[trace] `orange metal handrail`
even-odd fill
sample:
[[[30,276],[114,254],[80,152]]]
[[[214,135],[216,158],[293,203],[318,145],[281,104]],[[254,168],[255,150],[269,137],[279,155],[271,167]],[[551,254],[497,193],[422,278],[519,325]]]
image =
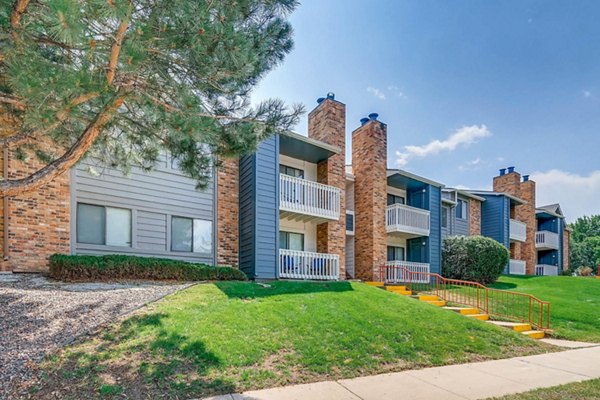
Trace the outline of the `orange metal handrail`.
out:
[[[381,281],[390,282],[386,277],[393,276],[396,282],[407,286],[408,290],[435,294],[447,302],[476,308],[493,317],[506,319],[517,322],[529,323],[537,329],[550,330],[550,303],[541,300],[529,294],[490,288],[476,282],[446,278],[438,274],[412,271],[405,267],[384,265],[380,269]]]

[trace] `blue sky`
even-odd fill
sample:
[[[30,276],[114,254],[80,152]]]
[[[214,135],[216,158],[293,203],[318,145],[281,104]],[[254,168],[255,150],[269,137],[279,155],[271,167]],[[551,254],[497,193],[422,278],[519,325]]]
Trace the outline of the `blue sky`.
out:
[[[399,167],[452,186],[487,189],[498,168],[514,165],[521,174],[530,174],[538,183],[538,205],[560,201],[569,220],[585,214],[600,213],[600,5],[599,1],[448,1],[413,0],[409,1],[307,0],[302,3],[291,17],[295,32],[295,48],[282,65],[268,75],[255,92],[255,100],[278,96],[290,103],[301,102],[310,110],[316,105],[316,99],[331,91],[347,106],[347,138],[359,124],[359,119],[372,112],[378,112],[382,121],[388,124],[388,167]],[[295,130],[306,134],[306,117]]]

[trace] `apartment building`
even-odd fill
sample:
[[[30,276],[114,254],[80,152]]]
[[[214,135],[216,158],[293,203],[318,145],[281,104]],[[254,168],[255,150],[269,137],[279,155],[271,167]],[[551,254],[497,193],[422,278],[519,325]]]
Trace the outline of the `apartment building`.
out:
[[[1,271],[44,271],[47,267],[47,258],[54,253],[87,254],[129,254],[180,259],[195,262],[238,266],[252,279],[310,279],[333,280],[351,278],[379,280],[384,265],[410,268],[414,271],[440,273],[442,239],[454,235],[484,235],[495,239],[510,249],[511,261],[506,273],[555,274],[568,265],[568,233],[559,204],[535,208],[535,183],[510,168],[494,179],[494,191],[476,191],[447,188],[439,182],[405,171],[387,167],[387,125],[374,113],[362,119],[351,136],[352,165],[346,165],[346,107],[329,92],[308,115],[308,136],[287,132],[273,136],[261,143],[254,154],[238,159],[222,160],[222,167],[215,170],[211,185],[204,191],[195,190],[195,182],[180,172],[176,161],[165,154],[150,173],[135,168],[126,176],[91,159],[83,160],[69,172],[35,193],[4,199],[0,222],[3,230]],[[1,164],[4,176],[15,177],[37,168],[35,164],[25,164],[6,151]]]

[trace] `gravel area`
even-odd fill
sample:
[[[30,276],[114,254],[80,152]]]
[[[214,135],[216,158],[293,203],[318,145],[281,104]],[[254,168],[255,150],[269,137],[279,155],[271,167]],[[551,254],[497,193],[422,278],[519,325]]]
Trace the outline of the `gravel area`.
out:
[[[78,337],[91,333],[101,326],[150,302],[155,301],[171,293],[192,286],[190,284],[140,283],[131,284],[113,283],[66,283],[53,281],[41,275],[8,274],[0,273],[0,400],[17,397],[16,391],[36,376],[36,366],[46,353],[73,342]]]

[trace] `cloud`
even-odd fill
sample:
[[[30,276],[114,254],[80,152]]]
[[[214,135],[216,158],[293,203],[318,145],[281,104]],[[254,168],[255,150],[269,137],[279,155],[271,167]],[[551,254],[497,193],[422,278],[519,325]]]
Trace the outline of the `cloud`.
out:
[[[464,171],[470,169],[472,169],[482,164],[482,160],[479,156],[475,159],[470,161],[468,161],[458,167],[459,171]]]
[[[531,174],[531,178],[536,182],[536,202],[538,206],[556,203],[560,203],[562,209],[568,221],[572,222],[579,217],[585,215],[600,214],[600,204],[598,200],[600,197],[600,170],[592,171],[586,176],[555,169],[544,172],[536,172]]]
[[[584,97],[588,98],[592,97],[592,95],[591,91],[587,90],[583,90],[582,93]]]
[[[372,94],[377,98],[381,100],[386,100],[386,96],[384,92],[376,88],[372,87],[368,87],[366,91]]]
[[[423,158],[432,155],[436,155],[443,151],[452,151],[461,146],[467,146],[471,144],[476,143],[479,139],[491,136],[492,134],[485,125],[474,125],[463,127],[457,130],[446,139],[441,141],[436,139],[424,145],[419,146],[413,145],[405,146],[402,151],[396,151],[397,161],[398,166],[404,166],[413,158]]]
[[[455,185],[454,188],[460,190],[470,190],[470,187],[468,187],[464,185],[458,184],[460,185]]]

